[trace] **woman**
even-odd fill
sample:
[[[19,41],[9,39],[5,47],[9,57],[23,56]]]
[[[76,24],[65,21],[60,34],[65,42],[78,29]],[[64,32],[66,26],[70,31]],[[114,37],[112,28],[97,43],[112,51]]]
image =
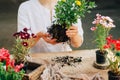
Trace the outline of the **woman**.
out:
[[[33,53],[42,52],[57,52],[66,51],[70,51],[72,50],[69,45],[68,43],[56,43],[56,39],[51,39],[49,36],[49,34],[46,34],[47,30],[47,26],[48,28],[52,23],[52,22],[54,19],[55,12],[54,11],[54,7],[57,2],[57,0],[31,0],[27,1],[21,4],[18,11],[18,31],[21,31],[24,27],[28,27],[26,28],[31,29],[32,33],[38,34],[37,35],[36,42],[37,42],[31,49],[30,51]],[[81,20],[78,20],[78,23],[73,25],[70,29],[66,31],[66,34],[69,38],[70,36],[70,44],[74,47],[80,47],[83,42],[83,32],[81,24]]]

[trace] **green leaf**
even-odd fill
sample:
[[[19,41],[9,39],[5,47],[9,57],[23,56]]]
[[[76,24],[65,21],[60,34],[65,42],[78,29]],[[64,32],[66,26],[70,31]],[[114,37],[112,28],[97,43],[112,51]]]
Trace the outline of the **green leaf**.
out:
[[[120,57],[120,52],[117,52],[115,55]]]
[[[66,24],[67,26],[66,25],[67,29],[69,24],[70,27],[74,22],[74,24],[78,22],[76,21],[80,18],[85,17],[85,13],[89,12],[88,13],[92,10],[89,10],[95,7],[95,3],[91,1],[87,2],[89,1],[84,0],[80,0],[81,4],[80,6],[76,5],[75,0],[66,0],[66,2],[64,2],[60,0],[61,1],[58,1],[57,5],[55,7],[55,16],[56,22],[55,23],[63,25],[64,24]]]

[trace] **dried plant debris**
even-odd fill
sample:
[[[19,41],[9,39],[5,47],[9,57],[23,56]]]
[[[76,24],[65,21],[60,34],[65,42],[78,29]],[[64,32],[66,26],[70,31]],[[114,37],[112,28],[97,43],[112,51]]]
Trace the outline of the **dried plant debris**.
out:
[[[62,67],[66,65],[71,66],[75,66],[75,63],[80,63],[82,61],[82,57],[78,57],[68,56],[59,56],[61,57],[56,57],[53,59],[51,60],[57,63],[60,63]]]

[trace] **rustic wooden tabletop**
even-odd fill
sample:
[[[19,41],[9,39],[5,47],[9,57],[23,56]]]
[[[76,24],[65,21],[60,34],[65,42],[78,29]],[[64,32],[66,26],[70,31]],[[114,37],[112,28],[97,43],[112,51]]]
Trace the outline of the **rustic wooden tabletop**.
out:
[[[41,63],[41,64],[45,64],[48,62],[44,62],[47,60],[48,61],[52,58],[56,57],[57,56],[69,56],[78,57],[82,57],[82,62],[77,66],[79,66],[79,70],[76,70],[80,72],[80,73],[87,74],[89,76],[93,76],[95,74],[99,74],[106,80],[108,80],[108,73],[107,75],[108,70],[95,69],[97,68],[93,67],[93,64],[95,60],[95,50],[97,49],[93,49],[89,50],[79,50],[68,52],[59,52],[55,53],[57,52],[53,53],[32,53],[31,55],[32,59],[30,59],[34,62]]]

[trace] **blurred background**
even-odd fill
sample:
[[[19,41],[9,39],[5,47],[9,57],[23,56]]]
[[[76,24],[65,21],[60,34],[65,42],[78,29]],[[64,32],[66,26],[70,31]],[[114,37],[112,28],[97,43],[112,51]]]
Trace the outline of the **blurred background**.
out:
[[[91,1],[95,1],[97,5],[97,6],[95,9],[94,8],[90,14],[86,14],[86,17],[82,19],[82,23],[84,32],[84,40],[83,45],[79,48],[76,50],[80,49],[92,49],[96,48],[94,41],[93,43],[94,38],[94,34],[93,33],[90,29],[93,25],[92,26],[92,22],[94,19],[96,14],[99,13],[102,15],[111,17],[114,21],[114,23],[116,26],[116,28],[112,29],[110,33],[114,35],[114,38],[120,38],[120,7],[119,3],[120,5],[120,0],[93,0]],[[11,49],[11,46],[12,48],[14,42],[13,33],[15,33],[17,29],[17,14],[18,8],[21,3],[25,1],[26,0],[0,0],[0,48],[5,47],[3,48]],[[75,50],[77,49],[73,49]]]

